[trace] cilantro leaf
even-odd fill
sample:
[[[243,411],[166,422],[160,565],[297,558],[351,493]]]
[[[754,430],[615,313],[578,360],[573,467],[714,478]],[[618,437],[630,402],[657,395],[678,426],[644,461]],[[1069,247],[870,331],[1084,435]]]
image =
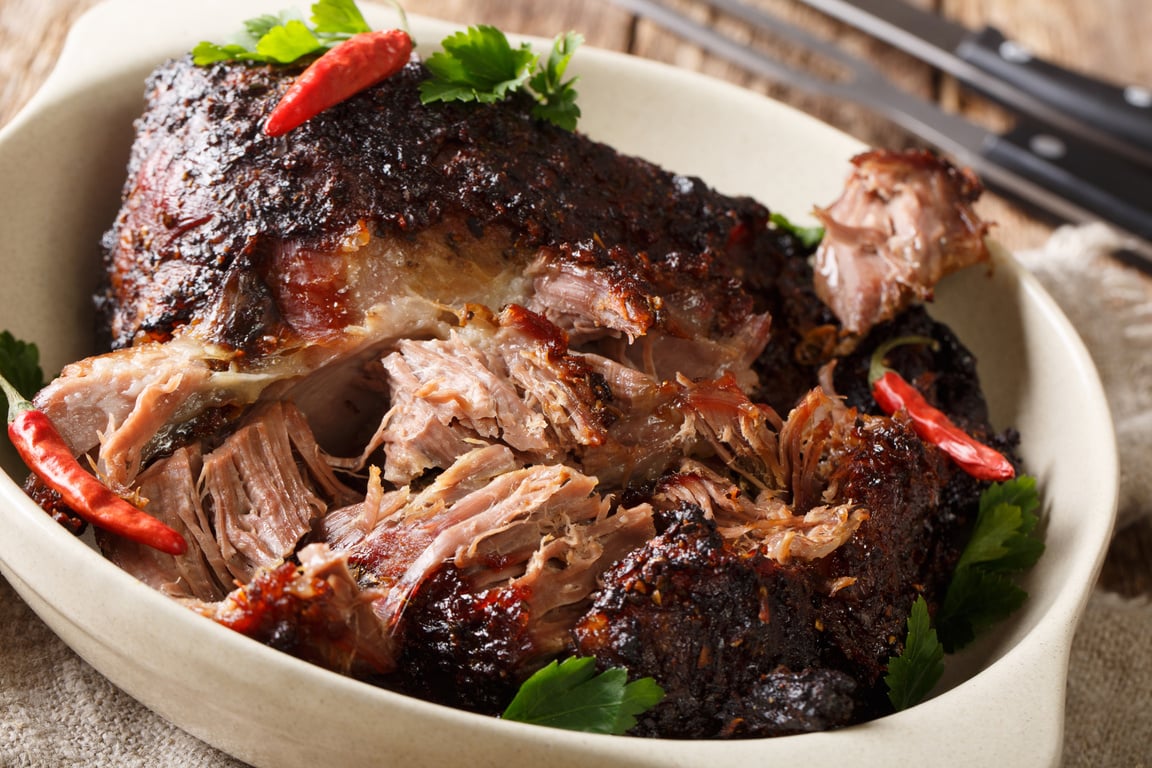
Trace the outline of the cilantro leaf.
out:
[[[974,640],[978,633],[1006,618],[1022,606],[1027,597],[1027,593],[1002,574],[974,568],[965,568],[956,572],[937,617],[937,628],[947,651],[952,652],[965,646]]]
[[[573,78],[564,82],[563,76],[575,51],[584,41],[583,37],[573,31],[557,37],[554,41],[552,50],[545,66],[538,71],[529,82],[531,88],[538,96],[539,102],[534,108],[533,114],[538,118],[547,120],[569,131],[574,130],[581,113],[576,103],[577,94],[573,86],[578,78]]]
[[[957,571],[976,564],[992,564],[1010,553],[1010,543],[1020,529],[1023,522],[1022,511],[1017,505],[997,504],[986,508],[982,506],[974,532],[957,565]]]
[[[533,116],[573,131],[581,114],[576,102],[575,78],[565,81],[563,77],[573,54],[584,40],[580,35],[570,32],[556,38],[547,61],[543,65],[527,43],[514,49],[502,31],[492,26],[478,25],[449,36],[442,41],[443,51],[431,55],[425,63],[433,77],[421,84],[421,101],[425,104],[450,101],[492,103],[500,101],[515,91],[524,90],[534,96]]]
[[[823,226],[803,227],[795,224],[782,214],[774,212],[770,214],[770,222],[777,228],[788,232],[797,238],[805,248],[811,249],[816,247],[823,238],[825,231]]]
[[[1044,544],[1038,534],[1039,498],[1034,477],[1022,475],[1012,480],[990,486],[982,495],[973,534],[961,557],[937,618],[937,625],[945,648],[951,653],[969,644],[979,631],[1005,618],[1020,607],[1028,594],[1010,580],[1009,575],[1022,572],[1033,566],[1044,551]]]
[[[944,670],[944,648],[938,639],[936,630],[931,628],[927,604],[922,596],[917,596],[907,621],[908,633],[903,652],[898,656],[889,659],[888,672],[884,679],[889,689],[889,699],[897,711],[905,709],[922,701],[940,679]]]
[[[371,28],[353,0],[319,0],[311,7],[312,15],[311,20],[314,26],[315,32],[320,35],[336,35],[349,36],[365,32],[370,32]]]
[[[279,14],[266,14],[246,20],[243,23],[248,40],[252,44],[248,47],[254,47],[256,42],[269,32],[272,28],[286,24],[289,19],[284,13]]]
[[[890,659],[885,681],[888,685],[890,701],[897,710],[913,705],[926,696],[943,672],[943,653],[953,653],[973,641],[979,632],[1004,619],[1020,608],[1028,594],[1011,580],[1011,576],[1033,566],[1045,548],[1038,531],[1039,497],[1034,476],[1021,475],[1011,480],[992,485],[982,493],[973,534],[959,560],[955,573],[936,616],[935,630],[930,627],[927,605],[922,596],[917,598],[908,620],[908,635],[903,653]]]
[[[311,26],[285,12],[277,14],[265,14],[243,21],[244,32],[239,41],[227,44],[219,44],[207,41],[199,43],[192,51],[193,61],[197,66],[205,66],[221,61],[237,60],[283,64],[290,64],[300,59],[323,51],[356,34],[372,30],[353,0],[319,0],[311,6]]]
[[[575,90],[567,88],[549,97],[547,101],[538,104],[533,107],[533,116],[552,123],[565,130],[575,131],[581,112],[576,102],[577,94]]]
[[[298,20],[293,20],[271,28],[259,40],[256,45],[256,53],[278,63],[287,64],[308,55],[324,50],[325,46],[305,24]]]
[[[39,351],[35,344],[19,340],[6,330],[0,333],[0,375],[7,379],[23,397],[29,398],[45,385],[43,373],[39,363]],[[0,391],[0,401],[3,405],[2,413],[8,413],[8,401],[6,396]]]
[[[501,100],[508,94],[523,87],[528,80],[537,61],[537,57],[526,44],[515,50],[502,31],[489,25],[477,25],[446,37],[442,42],[443,50],[430,56],[425,63],[434,79],[421,85],[422,102],[454,100],[491,103]]]
[[[205,66],[222,61],[242,60],[261,61],[267,61],[265,57],[256,54],[243,45],[239,44],[222,45],[203,40],[195,46],[192,52],[193,61],[196,66]]]
[[[594,657],[571,657],[560,663],[554,661],[537,672],[524,683],[503,714],[504,719],[585,732],[613,734],[623,734],[636,725],[636,716],[656,705],[663,699],[664,691],[649,677],[627,683],[627,671],[621,668],[613,668],[596,675]]]

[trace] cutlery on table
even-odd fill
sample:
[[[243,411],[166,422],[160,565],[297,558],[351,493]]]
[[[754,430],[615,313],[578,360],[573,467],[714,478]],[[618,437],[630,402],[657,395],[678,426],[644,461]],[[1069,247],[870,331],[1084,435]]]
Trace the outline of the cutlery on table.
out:
[[[1152,90],[1136,85],[1120,86],[1046,62],[990,25],[974,31],[935,13],[921,9],[901,0],[798,0],[870,36],[901,49],[1010,109],[1026,114],[1152,166]]]
[[[829,77],[786,64],[763,51],[739,41],[657,0],[614,0],[620,6],[650,20],[713,53],[759,75],[809,91],[856,103],[879,113],[955,158],[958,163],[972,167],[991,187],[1072,221],[1102,219],[1129,233],[1152,243],[1152,166],[1134,160],[1131,153],[1115,152],[1035,116],[1021,115],[1012,129],[999,134],[969,121],[892,84],[876,67],[805,30],[739,0],[704,0],[707,5],[839,66],[842,77]]]

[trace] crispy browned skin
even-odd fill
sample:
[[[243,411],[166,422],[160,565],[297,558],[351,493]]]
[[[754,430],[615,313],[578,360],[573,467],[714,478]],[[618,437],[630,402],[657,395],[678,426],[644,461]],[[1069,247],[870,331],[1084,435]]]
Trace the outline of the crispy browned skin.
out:
[[[927,450],[906,424],[886,419],[860,419],[846,436],[828,482],[837,497],[855,499],[869,511],[869,518],[849,540],[825,558],[785,563],[730,551],[697,508],[677,508],[667,530],[616,565],[603,578],[604,588],[574,631],[578,651],[597,657],[601,664],[626,666],[634,675],[651,675],[667,690],[667,699],[643,719],[637,732],[666,737],[771,736],[831,728],[883,714],[888,708],[882,680],[889,657],[900,654],[909,608],[919,593],[935,605],[960,554],[956,543],[971,521],[974,488],[960,480],[961,493],[948,493],[955,471],[936,450]]]
[[[698,180],[670,174],[646,162],[532,119],[524,104],[420,106],[417,90],[424,68],[415,62],[385,83],[320,115],[284,137],[273,139],[260,133],[262,122],[296,70],[227,64],[201,69],[185,58],[159,68],[147,83],[147,109],[138,122],[121,214],[103,240],[108,282],[97,299],[112,346],[124,346],[140,338],[166,338],[177,326],[209,317],[226,291],[228,318],[213,338],[241,347],[281,330],[293,289],[313,294],[313,304],[328,303],[326,323],[336,329],[358,319],[341,292],[347,281],[339,255],[342,244],[364,233],[406,244],[431,231],[438,243],[464,251],[481,238],[503,243],[504,259],[522,261],[544,249],[561,259],[607,271],[623,300],[641,315],[657,315],[665,309],[651,299],[653,284],[690,287],[710,295],[709,309],[721,327],[750,311],[751,301],[716,255],[748,243],[764,228],[767,212],[751,200],[718,196]],[[288,286],[271,271],[286,250],[314,253],[312,271]]]
[[[640,721],[635,733],[665,737],[706,738],[752,730],[746,725],[738,727],[729,718],[733,699],[752,694],[764,676],[777,672],[799,672],[816,665],[821,641],[816,630],[815,584],[799,569],[778,569],[759,559],[734,555],[699,509],[685,504],[669,513],[668,529],[618,563],[604,577],[604,588],[574,630],[579,653],[596,656],[602,666],[624,666],[635,676],[653,676],[665,690],[666,699]],[[780,735],[791,732],[830,727],[849,722],[854,709],[837,701],[828,703],[836,710],[808,724],[775,729],[755,727],[756,735]],[[766,721],[781,713],[777,708],[741,712],[741,719]]]

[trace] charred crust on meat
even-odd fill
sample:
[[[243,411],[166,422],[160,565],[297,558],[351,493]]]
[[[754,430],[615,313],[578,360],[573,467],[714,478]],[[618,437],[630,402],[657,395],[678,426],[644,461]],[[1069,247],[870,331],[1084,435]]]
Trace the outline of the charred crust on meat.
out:
[[[647,255],[654,263],[746,243],[745,231],[763,231],[768,211],[750,199],[722,197],[695,179],[670,174],[645,161],[619,155],[611,148],[532,119],[522,104],[422,106],[417,87],[427,75],[422,65],[413,62],[383,84],[318,116],[284,138],[274,139],[261,134],[262,119],[291,79],[283,69],[227,64],[196,68],[186,57],[158,68],[147,83],[148,109],[137,122],[138,137],[130,161],[121,214],[102,242],[108,279],[96,300],[115,348],[143,338],[163,338],[178,326],[198,319],[224,285],[233,266],[255,247],[274,250],[287,240],[314,250],[329,250],[362,221],[377,235],[401,237],[459,220],[461,231],[478,237],[496,226],[516,233],[515,248],[522,251],[581,243],[591,231],[606,248]],[[595,183],[569,183],[576,176]]]
[[[472,711],[496,715],[507,705],[525,676],[543,664],[529,631],[529,610],[523,598],[510,588],[479,593],[471,591],[454,567],[446,564],[436,572],[418,592],[404,619],[404,651],[398,663],[398,672],[388,680],[389,684],[416,697]]]
[[[81,536],[87,528],[87,523],[65,504],[60,493],[48,486],[34,474],[30,474],[23,484],[23,489],[30,498],[54,520],[75,536]]]
[[[847,674],[833,669],[805,669],[798,672],[784,669],[768,673],[759,678],[746,693],[733,698],[721,716],[725,724],[719,735],[725,738],[752,738],[799,734],[833,729],[853,721],[855,716],[857,683]]]
[[[578,652],[596,656],[599,666],[624,666],[635,676],[653,676],[667,692],[663,702],[640,718],[635,735],[711,738],[724,735],[783,735],[798,727],[793,703],[761,695],[757,712],[741,711],[758,722],[755,726],[738,724],[731,708],[732,697],[755,697],[772,678],[819,663],[822,639],[815,629],[811,580],[800,579],[795,571],[731,553],[702,510],[687,504],[666,513],[662,531],[647,544],[618,562],[603,578],[604,588],[574,630]],[[829,700],[824,725],[838,726],[850,721],[854,709],[838,700]],[[794,677],[793,688],[802,687],[807,679],[823,680],[821,674]],[[794,696],[817,705],[818,691]],[[848,677],[848,690],[856,687]]]

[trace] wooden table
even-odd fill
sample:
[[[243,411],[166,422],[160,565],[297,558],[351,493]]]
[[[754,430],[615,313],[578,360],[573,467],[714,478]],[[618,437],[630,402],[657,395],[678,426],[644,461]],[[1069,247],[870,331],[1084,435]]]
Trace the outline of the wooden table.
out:
[[[737,83],[803,109],[873,145],[900,147],[919,144],[918,140],[863,109],[798,92],[784,84],[765,81],[711,56],[604,0],[404,0],[407,12],[471,23],[490,23],[507,30],[550,37],[569,28],[583,33],[589,45],[626,52],[696,70]],[[1143,0],[942,0],[921,3],[974,27],[989,22],[1047,59],[1124,82],[1152,85],[1152,14]],[[95,0],[0,0],[0,124],[7,122],[36,90],[52,67],[69,24]],[[758,0],[766,7],[842,43],[847,49],[870,58],[900,84],[993,128],[1006,127],[1006,115],[901,53],[865,38],[789,0]],[[1124,595],[1152,595],[1152,524],[1138,523],[1115,540],[1102,576],[1103,585]],[[1055,223],[1036,217],[990,194],[982,203],[983,216],[996,223],[993,234],[1011,249],[1035,248],[1045,242]],[[759,44],[761,40],[729,19],[716,21]],[[284,6],[306,8],[309,0],[285,0]],[[705,19],[709,12],[696,10]]]

